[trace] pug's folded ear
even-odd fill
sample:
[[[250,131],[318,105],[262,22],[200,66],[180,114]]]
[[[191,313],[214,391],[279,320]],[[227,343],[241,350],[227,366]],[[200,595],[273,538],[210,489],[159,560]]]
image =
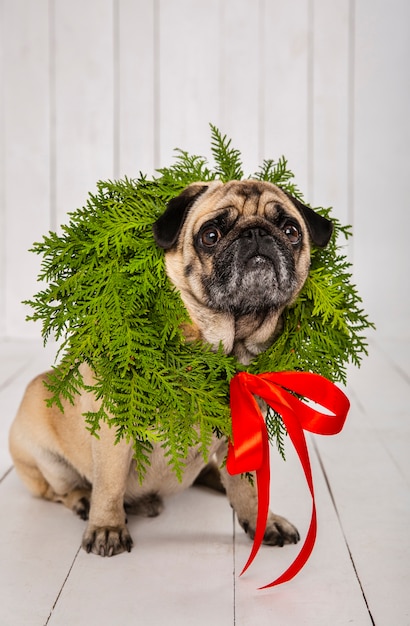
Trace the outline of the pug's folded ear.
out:
[[[176,243],[190,208],[198,197],[204,193],[208,189],[208,185],[200,183],[193,183],[186,188],[176,197],[170,200],[165,211],[153,225],[154,238],[157,245],[166,250],[172,248]]]
[[[296,198],[286,192],[285,193],[299,211],[304,219],[308,229],[313,244],[319,247],[324,247],[329,243],[333,230],[333,222],[320,215],[312,209],[301,202]]]

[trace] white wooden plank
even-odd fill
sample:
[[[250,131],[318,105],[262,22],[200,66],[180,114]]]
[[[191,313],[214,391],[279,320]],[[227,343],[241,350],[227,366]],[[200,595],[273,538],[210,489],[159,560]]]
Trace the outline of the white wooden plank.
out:
[[[26,309],[20,302],[30,297],[34,291],[40,262],[27,250],[49,227],[49,78],[48,55],[49,51],[48,0],[40,0],[34,4],[19,0],[3,0],[3,87],[4,109],[3,129],[4,137],[4,160],[3,227],[5,231],[5,284],[2,298],[6,309],[4,331],[7,335],[33,336],[33,329],[25,324]]]
[[[260,113],[261,56],[262,52],[261,39],[261,4],[252,0],[226,0],[221,3],[220,28],[220,94],[220,130],[231,138],[234,146],[240,149],[243,158],[244,176],[252,175],[261,163],[260,140],[262,119]]]
[[[389,339],[383,338],[383,341],[380,345],[376,337],[374,343],[387,359],[391,363],[393,364],[401,378],[410,381],[410,353],[408,343],[408,338],[404,337],[390,338]]]
[[[117,37],[118,57],[115,69],[117,87],[118,124],[116,141],[118,145],[118,161],[114,175],[134,177],[140,172],[152,174],[155,167],[154,160],[155,134],[155,110],[154,95],[155,79],[154,2],[135,2],[135,0],[119,0],[118,27]]]
[[[158,166],[167,166],[173,158],[175,147],[197,154],[208,156],[210,140],[209,122],[219,125],[220,117],[219,68],[220,37],[219,26],[219,0],[197,0],[194,4],[189,0],[174,0],[170,2],[164,1],[159,2],[159,48],[158,139],[159,145]]]
[[[312,87],[312,114],[311,127],[313,152],[310,156],[311,174],[309,200],[312,204],[323,206],[333,206],[335,215],[344,223],[349,223],[350,219],[348,186],[350,170],[349,157],[350,139],[349,112],[350,98],[349,35],[350,24],[349,3],[344,0],[337,0],[330,3],[325,0],[314,0],[313,5],[312,28],[313,32]]]
[[[26,623],[32,626],[44,626],[71,566],[79,546],[83,522],[62,506],[31,497],[18,479],[14,470],[0,485],[0,547],[2,563],[0,570],[0,623],[10,626],[21,626]]]
[[[84,205],[89,191],[94,192],[96,181],[113,177],[114,104],[113,91],[114,52],[113,45],[113,4],[111,0],[73,0],[69,3],[60,2],[55,4],[55,60],[54,64],[55,102],[55,195],[57,222],[66,221],[66,213]]]
[[[236,610],[237,623],[243,626],[278,624],[282,626],[300,624],[320,626],[343,626],[351,622],[363,626],[370,626],[371,622],[357,582],[336,514],[314,452],[311,450],[310,456],[314,480],[318,521],[318,532],[315,546],[311,556],[304,568],[292,581],[273,589],[257,590],[259,586],[269,583],[286,570],[300,550],[301,544],[282,548],[262,547],[251,567],[236,584],[237,605]],[[288,446],[286,463],[276,460],[272,474],[271,497],[271,507],[276,513],[283,514],[298,527],[303,542],[310,521],[311,509],[311,499],[300,464],[294,451]],[[235,554],[237,572],[244,565],[251,549],[240,528],[236,534]]]
[[[385,358],[375,342],[371,341],[369,347],[369,357],[364,356],[360,368],[350,367],[348,371],[348,385],[349,391],[354,397],[356,401],[372,419],[386,421],[390,415],[408,413],[408,392],[409,384]]]
[[[375,431],[375,435],[391,461],[407,483],[408,488],[410,485],[410,458],[409,454],[410,446],[410,426],[407,412],[391,416],[386,419],[386,414],[375,417],[379,419],[380,424],[384,423],[383,427],[380,425]]]
[[[32,357],[32,351],[38,349],[38,341],[10,341],[2,340],[0,343],[0,390],[9,384],[24,367],[25,367]]]
[[[410,423],[408,417],[408,399],[410,391],[410,379],[408,375],[408,341],[395,341],[383,342],[381,348],[375,340],[371,342],[369,358],[365,359],[361,369],[350,374],[349,381],[349,387],[356,402],[361,408],[364,414],[362,419],[371,431],[404,478],[410,486],[410,458],[408,452],[410,448]],[[373,384],[375,380],[379,381],[378,385]]]
[[[288,160],[290,167],[295,174],[296,182],[304,194],[308,194],[308,161],[310,157],[308,153],[308,71],[309,21],[307,0],[295,0],[287,3],[276,0],[272,2],[265,2],[263,15],[264,65],[262,89],[264,128],[262,152],[263,158],[277,158],[283,154]]]
[[[410,541],[408,531],[410,515],[410,487],[393,461],[360,411],[354,406],[343,432],[336,438],[322,438],[318,443],[346,536],[358,574],[374,620],[376,624],[404,624],[408,622],[410,604],[406,600],[410,582]]]
[[[4,70],[5,60],[5,47],[4,38],[1,30],[0,43],[0,84],[2,87],[0,89],[0,206],[5,207],[5,185],[6,181],[5,172],[5,123],[4,125],[5,117],[4,96],[3,87],[5,83],[5,74]],[[6,284],[6,221],[3,209],[0,213],[0,309],[0,338],[6,335],[6,309],[4,296]],[[2,29],[5,19],[4,2],[0,1],[0,28]]]
[[[407,208],[408,187],[410,126],[408,112],[410,108],[410,77],[407,60],[410,55],[410,4],[405,0],[397,0],[387,3],[382,0],[367,0],[356,4],[355,31],[355,143],[354,246],[355,276],[366,306],[377,325],[379,333],[388,336],[408,336],[408,321],[410,317],[410,282],[408,278],[408,234],[410,227],[410,214]],[[397,225],[392,233],[388,232],[390,225]]]
[[[105,559],[81,552],[49,621],[50,626],[61,626],[72,623],[81,626],[97,623],[115,624],[137,621],[147,626],[154,626],[171,622],[183,626],[216,624],[225,625],[233,624],[232,541],[232,513],[224,496],[202,489],[194,488],[167,501],[165,511],[156,519],[129,518],[129,526],[136,543],[131,553]],[[81,602],[77,601],[81,593]]]

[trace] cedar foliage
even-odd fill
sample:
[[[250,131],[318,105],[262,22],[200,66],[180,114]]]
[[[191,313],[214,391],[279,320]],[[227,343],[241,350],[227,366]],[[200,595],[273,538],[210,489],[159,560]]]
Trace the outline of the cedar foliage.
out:
[[[52,335],[61,341],[60,361],[53,369],[47,385],[51,392],[50,404],[55,403],[62,409],[62,398],[73,403],[76,395],[85,387],[101,401],[100,410],[84,415],[90,433],[98,435],[100,420],[107,421],[116,431],[116,438],[132,441],[138,470],[142,480],[153,442],[160,440],[177,475],[181,479],[189,446],[200,445],[204,458],[212,435],[230,436],[231,431],[229,409],[229,382],[236,372],[246,369],[251,372],[301,370],[316,372],[336,382],[345,382],[348,362],[358,365],[366,349],[365,333],[372,325],[361,307],[361,300],[351,280],[351,269],[337,242],[339,236],[347,240],[351,230],[333,219],[335,227],[331,242],[325,250],[313,249],[311,272],[297,302],[285,311],[283,332],[274,344],[245,368],[234,359],[199,342],[186,344],[180,330],[181,323],[190,321],[180,298],[165,274],[164,253],[155,245],[151,225],[165,209],[167,202],[192,182],[219,179],[225,181],[243,178],[240,153],[216,127],[211,126],[211,147],[215,165],[212,169],[205,158],[177,150],[175,161],[170,167],[160,169],[152,181],[142,174],[136,179],[98,182],[96,193],[90,194],[85,207],[69,214],[69,223],[63,226],[61,234],[51,232],[31,249],[43,257],[39,280],[48,284],[28,302],[34,312],[28,319],[41,320],[44,342]],[[272,182],[302,200],[286,161],[283,156],[276,162],[267,159],[251,178]],[[267,419],[268,434],[283,456],[284,426],[279,416],[270,410]],[[87,388],[79,371],[80,362],[86,362],[95,371],[96,383],[92,388]],[[330,209],[315,209],[325,216],[330,216]]]

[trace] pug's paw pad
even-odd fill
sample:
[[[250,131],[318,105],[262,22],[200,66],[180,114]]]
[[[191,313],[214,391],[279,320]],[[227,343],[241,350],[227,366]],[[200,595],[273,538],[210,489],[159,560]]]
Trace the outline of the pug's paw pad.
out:
[[[99,527],[89,525],[83,535],[82,546],[88,554],[89,552],[102,556],[113,556],[126,551],[130,552],[133,545],[133,541],[125,525],[112,527]]]

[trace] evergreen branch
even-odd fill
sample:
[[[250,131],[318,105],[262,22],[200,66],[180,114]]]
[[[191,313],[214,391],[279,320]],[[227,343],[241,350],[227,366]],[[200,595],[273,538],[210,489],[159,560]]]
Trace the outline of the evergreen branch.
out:
[[[266,424],[268,435],[270,442],[275,442],[278,451],[283,460],[286,460],[285,453],[285,443],[284,439],[287,435],[287,431],[285,426],[281,417],[275,410],[268,406],[268,410],[266,418]]]
[[[286,158],[283,156],[276,162],[271,159],[264,160],[262,165],[256,173],[251,177],[260,180],[270,182],[278,186],[291,195],[301,200],[304,198],[294,182],[294,174],[288,167],[288,163]]]
[[[227,139],[226,135],[222,136],[221,132],[216,127],[211,124],[211,150],[216,163],[216,173],[218,177],[222,182],[226,182],[230,180],[239,180],[243,178],[243,173],[240,151],[231,147],[231,139]]]

